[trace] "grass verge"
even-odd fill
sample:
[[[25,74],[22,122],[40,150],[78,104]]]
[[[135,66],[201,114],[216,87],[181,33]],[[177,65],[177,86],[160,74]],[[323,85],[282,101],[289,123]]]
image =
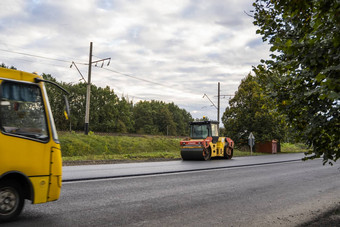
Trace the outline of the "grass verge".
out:
[[[288,143],[281,143],[281,152],[284,153],[294,153],[307,152],[308,150],[307,146],[305,144],[299,143],[294,144]]]
[[[181,159],[179,145],[182,138],[159,136],[128,136],[96,135],[92,133],[86,136],[87,135],[76,133],[61,133],[60,137],[63,159],[64,162],[98,161],[116,161],[136,161],[159,160],[172,160]],[[297,144],[290,144],[282,143],[282,152],[286,153],[307,151],[304,146]],[[250,156],[250,152],[234,149],[234,157],[246,156]],[[262,153],[257,153],[253,152],[253,156],[260,155],[265,155]]]
[[[93,134],[87,135],[72,133],[62,133],[60,137],[63,159],[65,161],[99,160],[138,160],[157,159],[161,158],[166,159],[180,159],[179,146],[180,138],[167,137],[161,136],[140,136],[136,137],[126,136],[102,136]]]

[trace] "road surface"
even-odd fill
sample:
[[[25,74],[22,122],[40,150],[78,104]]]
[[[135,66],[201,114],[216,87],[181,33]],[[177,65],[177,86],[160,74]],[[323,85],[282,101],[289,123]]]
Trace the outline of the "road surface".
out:
[[[235,157],[231,160],[217,159],[209,161],[181,161],[183,160],[175,161],[151,162],[122,164],[106,165],[108,164],[100,165],[68,166],[63,167],[63,182],[96,179],[112,178],[155,174],[176,173],[183,172],[218,169],[238,167],[254,166],[258,165],[278,163],[295,161],[299,161],[304,157],[304,153],[294,153],[292,154],[281,154],[261,156],[241,157]]]
[[[65,181],[63,185],[61,197],[57,202],[35,205],[27,204],[19,219],[5,225],[12,226],[295,226],[305,223],[330,208],[340,205],[340,164],[332,166],[327,165],[323,166],[321,160],[306,161],[277,162],[278,156],[270,156],[264,158],[268,163],[273,158],[273,164],[262,164],[260,158],[253,157],[237,158],[233,160],[213,160],[209,162],[177,162],[143,163],[132,164],[99,166],[105,174],[99,174],[100,180],[94,180],[93,166],[72,167],[64,169]],[[103,169],[130,169],[136,170],[129,170],[129,176],[116,176],[110,171],[103,171]],[[76,180],[75,175],[80,175],[79,169],[83,169],[87,174],[91,173],[91,180]],[[170,173],[153,174],[149,173],[141,177],[142,172],[150,172],[150,164],[155,173],[162,169],[159,164]],[[188,165],[196,167],[188,172],[183,171]],[[176,165],[182,166],[179,172],[174,171]],[[211,170],[202,170],[209,167]]]

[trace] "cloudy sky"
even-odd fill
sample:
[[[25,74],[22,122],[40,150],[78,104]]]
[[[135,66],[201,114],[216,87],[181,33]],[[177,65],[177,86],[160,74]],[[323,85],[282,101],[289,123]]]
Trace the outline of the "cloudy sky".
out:
[[[81,77],[75,67],[69,68],[73,60],[87,80],[89,49],[90,42],[93,42],[93,61],[111,57],[110,65],[93,67],[92,76],[92,83],[100,87],[110,86],[118,96],[127,96],[135,103],[141,100],[160,100],[168,103],[173,102],[191,113],[194,118],[200,118],[204,115],[216,120],[217,111],[206,97],[202,98],[205,93],[217,106],[217,83],[221,82],[221,95],[232,95],[237,89],[240,82],[260,60],[269,56],[268,45],[263,43],[260,36],[255,34],[256,28],[252,23],[252,18],[246,15],[252,8],[252,0],[80,0],[0,0],[0,62],[24,71],[52,74],[59,82],[78,83]],[[226,107],[229,98],[221,99],[221,117]]]

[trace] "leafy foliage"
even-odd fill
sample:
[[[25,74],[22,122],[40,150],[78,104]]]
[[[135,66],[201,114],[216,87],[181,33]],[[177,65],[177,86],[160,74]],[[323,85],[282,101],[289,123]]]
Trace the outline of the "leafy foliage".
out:
[[[324,157],[324,163],[331,160],[335,161],[340,158],[340,125],[339,118],[340,112],[339,108],[340,102],[340,2],[336,0],[290,0],[284,1],[256,0],[254,4],[254,25],[260,26],[256,33],[262,34],[263,41],[268,41],[271,46],[272,59],[264,61],[255,70],[257,74],[261,76],[265,85],[279,104],[280,110],[286,114],[293,127],[298,130],[301,138],[306,144],[313,148],[313,155],[308,158]]]
[[[125,97],[119,98],[109,86],[103,88],[92,85],[91,88],[90,113],[90,130],[100,132],[139,133],[143,134],[166,135],[188,135],[188,122],[192,121],[191,114],[172,103],[167,104],[159,101],[141,101],[134,105]],[[52,85],[46,83],[46,86],[57,128],[60,130],[83,130],[84,124],[86,93],[86,83],[81,83],[75,84],[59,83],[63,87],[71,93],[69,98],[71,113],[70,122],[66,121],[63,113],[64,105],[63,94],[59,89]],[[45,79],[58,83],[52,76],[48,74],[42,74]]]
[[[167,104],[163,102],[157,101],[152,100],[151,102],[145,101],[141,101],[137,103],[134,107],[135,127],[136,132],[139,133],[171,135],[188,135],[188,124],[192,119],[191,115],[187,112],[185,110],[181,109],[173,103]]]
[[[16,70],[17,69],[13,66],[10,67],[5,65],[6,64],[2,63],[0,65],[1,68],[7,68]]]
[[[281,140],[285,137],[286,125],[284,116],[278,113],[274,101],[264,93],[259,84],[256,77],[249,75],[244,79],[243,79],[235,95],[229,102],[230,107],[227,107],[223,115],[222,119],[225,129],[225,134],[233,139],[238,144],[243,145],[248,143],[248,137],[251,131],[254,135],[257,142],[263,142],[275,139]]]

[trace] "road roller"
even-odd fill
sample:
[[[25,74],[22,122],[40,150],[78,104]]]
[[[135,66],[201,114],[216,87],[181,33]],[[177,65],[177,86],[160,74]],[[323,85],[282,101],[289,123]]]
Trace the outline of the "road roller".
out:
[[[233,152],[234,144],[233,140],[227,137],[219,137],[219,121],[196,121],[190,123],[190,138],[180,141],[181,156],[183,160],[209,160],[214,157],[219,157],[227,159],[231,159],[233,156]]]

